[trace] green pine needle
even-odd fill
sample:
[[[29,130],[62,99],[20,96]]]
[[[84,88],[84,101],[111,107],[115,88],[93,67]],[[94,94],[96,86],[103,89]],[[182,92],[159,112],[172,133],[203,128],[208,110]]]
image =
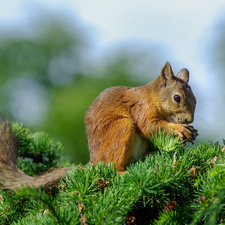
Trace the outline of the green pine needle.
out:
[[[176,137],[173,136],[173,132],[171,131],[169,134],[165,135],[165,129],[160,130],[160,125],[158,130],[157,131],[155,126],[154,128],[154,133],[153,131],[151,127],[150,126],[151,132],[151,137],[147,134],[149,138],[150,144],[151,145],[153,150],[160,150],[168,152],[174,151],[182,147],[183,146],[183,142],[180,142],[178,136]]]
[[[94,166],[89,163],[85,166],[77,165],[69,172],[67,177],[61,181],[59,189],[48,194],[41,190],[37,190],[27,187],[14,193],[0,190],[0,224],[28,225],[33,224],[63,224],[74,225],[87,224],[91,225],[101,224],[106,225],[111,224],[115,225],[125,224],[208,224],[221,224],[225,222],[225,210],[224,206],[225,200],[225,153],[220,144],[208,142],[198,144],[189,149],[170,134],[165,137],[165,131],[152,134],[151,142],[156,150],[162,150],[149,155],[126,168],[127,172],[123,174],[118,174],[113,163],[106,164],[101,162]],[[19,152],[19,165],[27,174],[39,174],[44,168],[48,170],[49,166],[62,163],[60,156],[62,146],[44,133],[37,133],[33,134],[19,123],[13,123],[13,128],[21,140]]]

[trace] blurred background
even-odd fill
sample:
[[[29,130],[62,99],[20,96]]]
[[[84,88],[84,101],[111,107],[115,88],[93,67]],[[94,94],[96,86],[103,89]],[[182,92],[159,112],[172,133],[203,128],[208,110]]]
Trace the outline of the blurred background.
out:
[[[175,74],[184,67],[188,68],[190,72],[190,84],[198,102],[196,112],[195,120],[193,124],[199,131],[198,142],[203,142],[207,140],[223,142],[225,121],[225,6],[224,0],[211,1],[207,0],[174,0],[170,1],[136,0],[106,0],[47,0],[12,0],[6,1],[0,0],[0,111],[30,128],[32,132],[39,131],[45,131],[57,140],[62,142],[70,159],[77,163],[86,163],[89,158],[84,123],[84,115],[89,106],[99,94],[103,90],[111,86],[121,85],[126,86],[137,86],[145,84],[158,76],[166,61],[170,62]]]

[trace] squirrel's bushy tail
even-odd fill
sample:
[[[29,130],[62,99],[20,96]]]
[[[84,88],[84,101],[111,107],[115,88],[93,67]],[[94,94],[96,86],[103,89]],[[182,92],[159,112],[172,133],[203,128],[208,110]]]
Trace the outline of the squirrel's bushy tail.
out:
[[[10,122],[6,119],[1,119],[0,124],[0,188],[7,190],[15,190],[22,187],[27,185],[35,187],[36,189],[40,187],[41,188],[48,189],[53,186],[57,184],[67,173],[71,168],[65,168],[57,169],[56,171],[44,174],[36,177],[32,177],[27,175],[21,170],[19,168],[17,164],[17,160],[19,144],[19,139],[12,130]]]

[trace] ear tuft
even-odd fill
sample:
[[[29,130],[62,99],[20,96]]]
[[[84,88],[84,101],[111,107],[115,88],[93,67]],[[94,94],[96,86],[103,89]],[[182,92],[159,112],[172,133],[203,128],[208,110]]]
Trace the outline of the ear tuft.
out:
[[[170,80],[171,80],[175,77],[174,76],[171,66],[169,62],[167,62],[162,69],[160,75],[163,79]]]
[[[181,79],[187,83],[189,82],[189,71],[186,69],[184,68],[180,70],[176,76],[177,77]]]

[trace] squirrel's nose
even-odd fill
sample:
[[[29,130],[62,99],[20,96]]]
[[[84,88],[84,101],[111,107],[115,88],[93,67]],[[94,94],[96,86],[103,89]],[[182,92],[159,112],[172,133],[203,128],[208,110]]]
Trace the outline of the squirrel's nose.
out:
[[[184,123],[189,124],[193,122],[194,120],[194,116],[193,115],[191,116],[190,117],[186,119]]]

